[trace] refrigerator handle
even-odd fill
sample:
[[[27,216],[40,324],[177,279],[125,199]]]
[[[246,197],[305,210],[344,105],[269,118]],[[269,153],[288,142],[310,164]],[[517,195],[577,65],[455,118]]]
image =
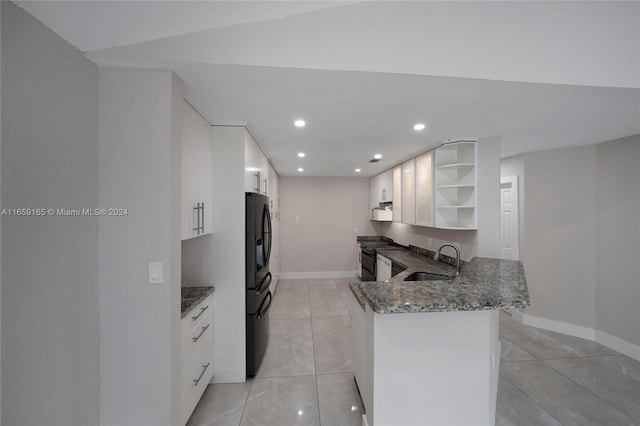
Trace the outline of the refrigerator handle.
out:
[[[257,319],[261,319],[268,311],[271,305],[272,299],[272,293],[269,291],[263,302],[258,310],[257,317]],[[263,307],[266,302],[268,297],[268,302],[266,308],[265,306],[263,310]]]

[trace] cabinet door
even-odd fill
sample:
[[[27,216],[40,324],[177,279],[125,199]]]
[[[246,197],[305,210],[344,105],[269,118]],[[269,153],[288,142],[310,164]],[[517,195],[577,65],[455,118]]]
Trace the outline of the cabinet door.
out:
[[[274,292],[276,288],[279,279],[280,265],[280,219],[279,196],[279,177],[271,165],[268,165],[269,170],[268,185],[267,189],[268,191],[270,213],[272,221],[272,248],[269,268],[272,275],[271,291]]]
[[[393,192],[394,196],[393,207],[393,222],[402,222],[402,166],[395,166],[392,172],[393,180]]]
[[[370,185],[370,208],[374,208],[379,206],[380,199],[379,192],[380,180],[379,178],[380,174],[371,178],[369,183]]]
[[[269,187],[272,181],[272,177],[271,168],[268,160],[266,156],[262,150],[258,146],[258,160],[259,168],[262,172],[261,177],[261,181],[260,194],[270,197],[270,191],[273,189]]]
[[[262,179],[266,178],[266,173],[261,166],[260,150],[254,140],[248,132],[245,132],[245,192],[249,192],[262,193],[263,183]]]
[[[212,164],[213,161],[212,136],[211,126],[205,121],[202,126],[202,135],[198,149],[199,157],[199,172],[196,198],[203,204],[203,208],[201,212],[202,230],[199,235],[208,234],[212,232]]]
[[[182,179],[181,240],[187,239],[211,232],[212,170],[212,132],[211,125],[185,101],[183,105],[182,152]],[[196,210],[197,205],[202,207]]]
[[[402,164],[402,223],[415,224],[416,219],[415,214],[415,158]]]
[[[379,186],[379,191],[381,194],[381,200],[384,202],[393,202],[393,170],[389,170],[380,175]]]
[[[391,261],[387,258],[381,255],[377,255],[376,270],[376,281],[387,281],[391,279],[392,271],[392,265]]]
[[[362,308],[350,290],[348,295],[349,307],[352,319],[352,362],[355,379],[361,393],[364,393],[369,387],[369,380],[366,373],[366,356],[367,347],[366,342],[365,313],[364,308]],[[366,408],[372,409],[371,406]]]
[[[430,151],[416,158],[416,224],[424,226],[433,226],[433,151]]]

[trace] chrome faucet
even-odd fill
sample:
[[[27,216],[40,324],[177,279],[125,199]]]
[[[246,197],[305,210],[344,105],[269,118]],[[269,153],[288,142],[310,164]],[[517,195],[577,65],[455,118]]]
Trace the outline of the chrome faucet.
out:
[[[437,250],[434,256],[434,261],[437,261],[443,248],[448,246],[454,249],[456,253],[456,273],[454,277],[456,277],[460,275],[460,252],[459,250],[456,246],[451,243],[443,243]]]

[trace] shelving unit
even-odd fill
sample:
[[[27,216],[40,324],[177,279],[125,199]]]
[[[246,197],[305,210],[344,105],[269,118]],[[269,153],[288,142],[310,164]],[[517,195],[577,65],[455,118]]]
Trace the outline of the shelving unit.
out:
[[[439,228],[452,229],[476,229],[476,148],[475,141],[463,140],[444,144],[435,149],[435,226]]]

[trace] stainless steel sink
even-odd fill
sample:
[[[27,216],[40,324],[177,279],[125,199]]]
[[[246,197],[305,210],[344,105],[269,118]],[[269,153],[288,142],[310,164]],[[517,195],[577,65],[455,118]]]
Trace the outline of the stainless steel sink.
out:
[[[404,281],[420,281],[443,280],[450,280],[454,278],[446,275],[426,272],[414,272],[405,278]]]

